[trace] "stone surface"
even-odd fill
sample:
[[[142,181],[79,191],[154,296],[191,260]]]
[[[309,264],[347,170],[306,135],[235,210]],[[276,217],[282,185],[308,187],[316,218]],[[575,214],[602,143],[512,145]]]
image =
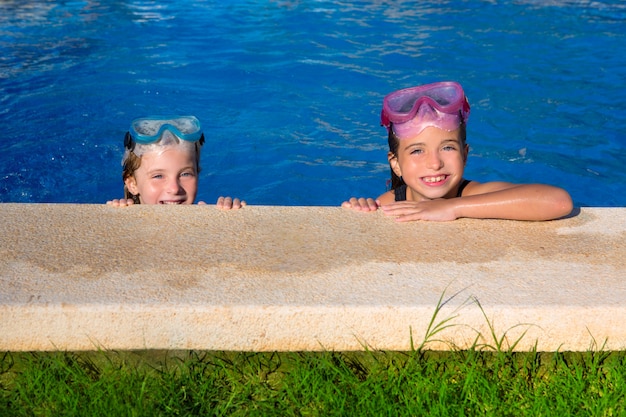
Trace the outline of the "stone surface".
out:
[[[466,348],[474,344],[487,348],[553,351],[600,349],[626,350],[626,208],[584,208],[567,219],[549,222],[529,222],[463,219],[446,223],[419,222],[400,224],[380,213],[358,213],[334,207],[283,207],[249,206],[240,211],[222,212],[211,206],[135,206],[121,209],[103,205],[35,204],[0,204],[0,351],[124,349],[190,349],[251,351],[350,350],[372,349],[405,350],[422,345],[430,349]]]

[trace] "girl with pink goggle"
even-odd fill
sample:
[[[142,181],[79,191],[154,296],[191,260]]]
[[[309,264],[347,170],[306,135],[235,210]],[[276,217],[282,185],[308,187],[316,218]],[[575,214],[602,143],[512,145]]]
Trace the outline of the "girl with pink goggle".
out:
[[[381,195],[377,199],[353,197],[342,203],[342,207],[358,211],[371,212],[381,209],[383,213],[400,221],[428,220],[435,221],[448,221],[463,217],[472,218],[489,218],[523,220],[547,220],[556,219],[570,214],[573,208],[572,200],[568,192],[561,188],[543,184],[516,184],[498,181],[482,183],[464,178],[464,171],[470,146],[466,143],[466,126],[470,111],[470,106],[461,86],[455,82],[440,82],[396,91],[384,97],[380,123],[387,128],[389,149],[388,156],[391,172],[391,190]]]

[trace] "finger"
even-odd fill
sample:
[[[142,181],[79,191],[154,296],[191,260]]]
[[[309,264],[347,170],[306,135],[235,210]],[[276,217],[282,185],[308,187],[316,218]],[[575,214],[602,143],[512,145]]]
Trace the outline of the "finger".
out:
[[[381,207],[382,211],[386,214],[392,214],[397,215],[404,214],[421,211],[420,207],[413,203],[408,204],[402,203],[390,203],[392,204],[385,205]]]
[[[352,197],[347,201],[344,201],[341,206],[345,208],[348,208],[358,210],[359,208],[358,198]]]
[[[369,198],[366,200],[370,211],[376,211],[378,208],[378,204],[374,199],[370,198]]]
[[[359,198],[357,204],[359,208],[359,210],[366,211],[375,211],[377,208],[376,204],[373,199],[369,198]]]
[[[386,214],[393,213],[397,213],[406,208],[402,206],[394,203],[393,204],[389,204],[387,205],[381,206],[381,210]]]
[[[400,207],[408,206],[412,206],[416,203],[410,202],[403,201],[399,202],[394,202],[386,204],[381,206],[381,208],[385,210],[385,209],[389,210],[394,209]]]
[[[227,210],[231,209],[233,206],[233,199],[230,197],[220,197],[220,198],[218,201],[218,208],[222,209]],[[221,199],[221,206],[219,203]]]
[[[395,217],[395,221],[400,222],[407,222],[421,220],[421,218],[418,213],[411,213],[409,214],[398,215]]]

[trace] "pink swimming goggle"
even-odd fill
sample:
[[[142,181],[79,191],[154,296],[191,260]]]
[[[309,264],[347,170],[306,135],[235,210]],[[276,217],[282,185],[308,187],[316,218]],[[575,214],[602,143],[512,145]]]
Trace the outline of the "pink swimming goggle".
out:
[[[417,136],[425,127],[434,126],[449,131],[456,130],[461,123],[466,123],[470,112],[470,106],[460,84],[453,82],[440,82],[403,89],[388,94],[384,99],[381,115],[381,124],[389,130],[393,122],[393,132],[400,137]]]

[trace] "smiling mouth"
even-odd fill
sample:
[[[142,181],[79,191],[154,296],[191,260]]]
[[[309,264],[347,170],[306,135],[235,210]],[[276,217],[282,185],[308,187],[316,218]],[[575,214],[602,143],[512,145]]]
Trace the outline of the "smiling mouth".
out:
[[[181,200],[171,201],[173,200],[168,200],[166,201],[160,201],[159,204],[172,205],[177,205],[182,204],[185,202]]]
[[[422,177],[422,181],[429,184],[435,184],[443,182],[448,178],[448,175],[440,175],[438,176]]]

